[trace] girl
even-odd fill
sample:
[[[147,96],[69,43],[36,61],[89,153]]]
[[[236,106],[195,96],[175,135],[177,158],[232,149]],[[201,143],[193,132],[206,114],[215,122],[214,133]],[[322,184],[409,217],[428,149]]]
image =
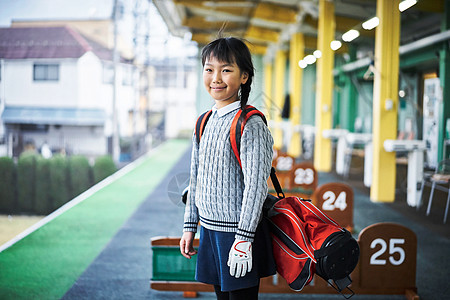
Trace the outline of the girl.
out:
[[[261,221],[262,206],[267,194],[267,180],[270,174],[273,142],[271,134],[261,118],[257,116],[249,119],[246,124],[241,139],[241,168],[231,148],[230,137],[231,122],[239,109],[246,106],[251,88],[254,71],[250,52],[244,42],[235,38],[219,38],[202,48],[203,79],[205,88],[215,101],[215,106],[198,145],[194,133],[191,163],[190,188],[186,205],[184,220],[184,232],[180,242],[180,251],[183,256],[190,258],[197,253],[193,247],[193,241],[199,220],[201,227],[196,273],[196,280],[213,285],[218,299],[258,299],[259,278],[275,274],[275,266],[269,241],[267,224]]]

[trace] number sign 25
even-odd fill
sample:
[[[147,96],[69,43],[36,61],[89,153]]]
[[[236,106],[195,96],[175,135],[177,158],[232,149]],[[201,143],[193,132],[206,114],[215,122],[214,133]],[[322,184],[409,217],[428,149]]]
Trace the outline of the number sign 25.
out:
[[[401,245],[405,244],[405,239],[393,238],[389,239],[389,247],[385,240],[381,238],[376,238],[378,239],[373,240],[370,246],[371,249],[375,249],[379,245],[382,247],[370,257],[370,265],[386,265],[387,261],[386,259],[379,258],[385,253],[388,248],[389,259],[388,261],[394,266],[400,265],[404,262],[405,258],[405,252]],[[394,255],[394,254],[398,253],[399,256],[397,260]]]
[[[359,242],[361,250],[360,262],[361,266],[361,286],[368,287],[376,287],[395,288],[402,287],[407,288],[415,286],[416,265],[417,239],[415,234],[408,228],[398,224],[390,223],[379,223],[370,226],[361,231],[359,238]]]

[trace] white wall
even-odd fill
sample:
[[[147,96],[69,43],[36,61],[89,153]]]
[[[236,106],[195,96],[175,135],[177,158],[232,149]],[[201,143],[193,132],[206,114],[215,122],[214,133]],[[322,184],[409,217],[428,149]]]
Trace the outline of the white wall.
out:
[[[78,97],[76,101],[76,106],[83,108],[104,108],[109,103],[107,96],[110,96],[102,93],[102,63],[92,52],[88,52],[78,60],[76,72],[78,84],[76,88],[78,92]]]
[[[41,107],[50,107],[54,106],[63,107],[73,107],[77,100],[77,82],[78,80],[76,74],[77,67],[75,59],[29,59],[25,60],[5,60],[4,84],[5,88],[5,105]],[[59,64],[59,81],[33,81],[33,65],[36,63],[52,64],[55,63]]]

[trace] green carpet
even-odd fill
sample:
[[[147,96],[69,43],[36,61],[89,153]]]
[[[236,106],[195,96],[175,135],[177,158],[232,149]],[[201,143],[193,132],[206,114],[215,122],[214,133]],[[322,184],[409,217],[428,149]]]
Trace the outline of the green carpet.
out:
[[[4,251],[0,255],[0,299],[60,299],[82,273],[98,255],[122,225],[165,176],[185,151],[190,144],[188,140],[171,140],[161,146],[142,163],[126,174],[97,192],[84,201],[67,211],[28,236]]]

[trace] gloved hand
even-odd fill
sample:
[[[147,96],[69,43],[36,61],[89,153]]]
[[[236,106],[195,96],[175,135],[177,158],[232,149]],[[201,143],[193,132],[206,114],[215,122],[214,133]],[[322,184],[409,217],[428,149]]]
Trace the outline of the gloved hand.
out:
[[[247,274],[246,273],[252,271],[252,246],[251,242],[236,239],[233,244],[230,250],[227,264],[230,268],[230,275],[236,278],[243,277]]]

